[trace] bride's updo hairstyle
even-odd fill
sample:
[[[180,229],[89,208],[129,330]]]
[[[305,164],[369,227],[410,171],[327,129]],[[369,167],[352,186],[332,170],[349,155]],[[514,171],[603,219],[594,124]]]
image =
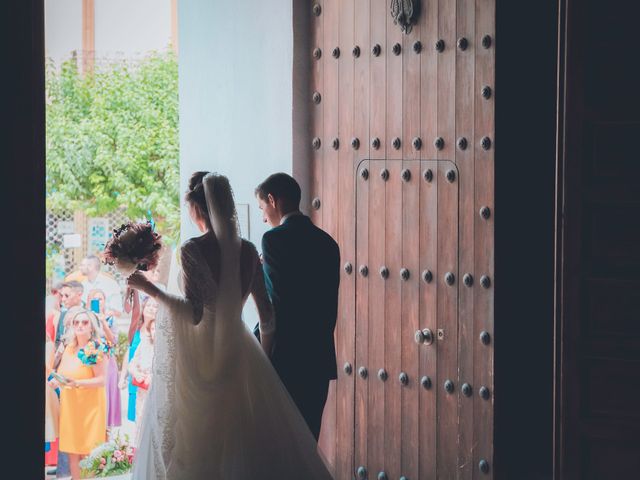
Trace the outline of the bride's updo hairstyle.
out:
[[[210,228],[210,223],[204,190],[203,179],[209,172],[205,171],[197,171],[191,175],[187,191],[185,195],[185,201],[193,208],[194,208],[200,218],[204,220]]]
[[[203,181],[208,174],[213,177],[214,185],[213,192],[214,208],[218,217],[229,224],[233,230],[237,230],[237,215],[233,196],[233,192],[228,179],[226,176],[204,171],[198,171],[193,173],[189,181],[188,189],[185,195],[185,200],[191,207],[196,209],[197,214],[204,220],[209,228],[211,228],[210,218],[205,193]]]

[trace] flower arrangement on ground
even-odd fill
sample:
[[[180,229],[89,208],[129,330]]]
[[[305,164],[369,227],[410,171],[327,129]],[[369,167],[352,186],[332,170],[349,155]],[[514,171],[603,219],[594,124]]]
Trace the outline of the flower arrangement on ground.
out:
[[[80,461],[80,465],[83,478],[94,478],[109,477],[129,473],[132,467],[134,450],[129,444],[128,437],[126,434],[123,440],[118,436],[107,442],[95,448],[87,457]]]
[[[102,258],[104,263],[114,266],[124,277],[128,277],[137,270],[147,271],[156,267],[159,260],[160,249],[162,248],[161,235],[154,231],[154,223],[148,222],[129,222],[114,230],[114,234],[105,246]]]

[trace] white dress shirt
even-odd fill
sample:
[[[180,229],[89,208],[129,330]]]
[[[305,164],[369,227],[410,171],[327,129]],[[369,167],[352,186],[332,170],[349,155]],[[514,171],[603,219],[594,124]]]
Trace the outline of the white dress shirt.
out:
[[[294,216],[303,215],[303,214],[300,210],[296,211],[290,212],[284,215],[281,219],[280,225],[283,225],[285,221],[289,218]]]

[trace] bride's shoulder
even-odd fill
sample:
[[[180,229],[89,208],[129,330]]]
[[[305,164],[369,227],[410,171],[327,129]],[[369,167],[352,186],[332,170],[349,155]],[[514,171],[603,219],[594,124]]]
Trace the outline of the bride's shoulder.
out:
[[[256,246],[250,241],[244,238],[241,239],[242,243],[242,250],[252,256],[256,256],[258,255]]]
[[[256,247],[254,243],[247,239],[241,237],[242,247],[247,249],[256,250]]]
[[[188,239],[182,244],[182,248],[195,248],[199,247],[208,243],[215,242],[215,237],[208,232],[196,237],[192,237]]]
[[[181,252],[183,256],[186,254],[194,255],[200,252],[202,247],[206,242],[206,235],[202,235],[202,236],[190,238],[183,242],[181,246]]]
[[[190,238],[183,242],[180,248],[183,252],[192,250],[196,248],[197,248],[197,243],[195,238]]]

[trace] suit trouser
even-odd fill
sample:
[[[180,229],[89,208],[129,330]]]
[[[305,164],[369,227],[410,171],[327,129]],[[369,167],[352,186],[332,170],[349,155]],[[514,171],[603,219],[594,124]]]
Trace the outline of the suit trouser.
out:
[[[288,380],[283,378],[283,382],[317,441],[319,437],[324,407],[328,396],[329,380],[323,380],[314,382],[304,381],[298,379]]]
[[[330,379],[314,382],[310,382],[304,379],[300,381],[300,376],[295,374],[286,375],[275,365],[274,365],[281,379],[317,441],[319,437],[324,407],[327,399]],[[253,332],[260,343],[260,335],[259,326],[257,323]]]

